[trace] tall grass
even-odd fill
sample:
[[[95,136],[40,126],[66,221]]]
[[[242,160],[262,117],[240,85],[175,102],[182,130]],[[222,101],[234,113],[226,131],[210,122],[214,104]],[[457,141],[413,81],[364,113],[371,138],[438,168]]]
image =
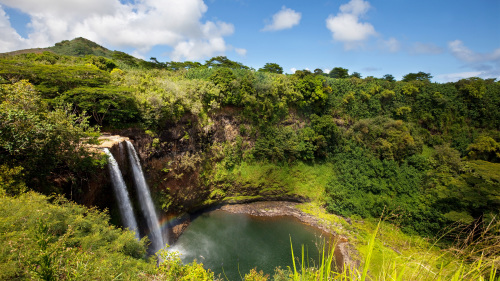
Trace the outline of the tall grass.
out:
[[[384,261],[381,268],[373,268],[371,264],[376,241],[380,226],[379,222],[368,243],[368,249],[363,261],[359,267],[349,264],[333,266],[335,246],[329,252],[323,247],[318,265],[311,268],[305,266],[304,250],[302,248],[302,259],[299,270],[294,257],[292,274],[290,274],[290,280],[298,281],[317,280],[333,280],[358,281],[373,280],[382,281],[389,280],[393,281],[412,280],[449,280],[453,281],[464,280],[500,281],[500,221],[494,217],[488,224],[476,225],[464,236],[459,234],[457,243],[447,249],[443,250],[443,254],[437,257],[423,253],[420,259],[401,258]],[[295,256],[291,247],[292,257]],[[432,260],[425,260],[429,256]],[[373,272],[378,272],[377,276]]]

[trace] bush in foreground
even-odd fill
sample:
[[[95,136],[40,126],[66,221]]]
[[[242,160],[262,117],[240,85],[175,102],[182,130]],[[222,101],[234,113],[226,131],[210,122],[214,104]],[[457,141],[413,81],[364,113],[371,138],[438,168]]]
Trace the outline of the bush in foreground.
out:
[[[146,260],[146,240],[137,241],[132,232],[119,229],[109,224],[109,217],[107,213],[84,207],[68,201],[60,197],[47,197],[34,192],[28,192],[17,197],[1,196],[0,202],[0,280],[23,280],[27,279],[56,280],[112,280],[116,278],[127,280],[135,280],[145,273],[153,273],[155,268],[154,262]]]

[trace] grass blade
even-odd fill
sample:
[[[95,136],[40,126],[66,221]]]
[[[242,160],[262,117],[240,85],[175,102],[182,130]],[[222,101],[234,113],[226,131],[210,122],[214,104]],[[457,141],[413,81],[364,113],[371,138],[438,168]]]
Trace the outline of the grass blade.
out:
[[[375,239],[377,235],[380,225],[381,221],[379,221],[375,230],[371,237],[369,244],[368,251],[366,256],[362,275],[360,280],[362,281],[366,280],[368,270],[370,263],[373,250],[374,249]]]

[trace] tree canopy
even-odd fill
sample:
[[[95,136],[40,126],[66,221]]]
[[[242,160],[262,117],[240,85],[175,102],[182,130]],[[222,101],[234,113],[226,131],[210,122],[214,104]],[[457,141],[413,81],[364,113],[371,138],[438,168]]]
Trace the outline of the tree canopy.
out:
[[[341,67],[334,67],[329,73],[329,77],[334,78],[346,78],[349,76],[348,71],[349,70]]]
[[[360,78],[361,80],[362,77],[360,73],[358,72],[354,72],[349,76],[351,77]]]
[[[225,56],[216,56],[206,61],[205,66],[210,67],[226,67],[232,69],[249,69],[249,67],[244,65],[241,63],[233,61],[229,59]]]
[[[409,73],[403,76],[403,77],[402,81],[406,82],[415,81],[425,81],[430,82],[430,80],[433,76],[429,73],[425,73],[421,71],[417,73]]]
[[[394,82],[395,80],[394,76],[390,74],[385,74],[383,77],[383,79],[390,82]]]
[[[266,63],[263,67],[259,69],[259,71],[272,73],[283,74],[283,68],[279,65],[275,63]]]

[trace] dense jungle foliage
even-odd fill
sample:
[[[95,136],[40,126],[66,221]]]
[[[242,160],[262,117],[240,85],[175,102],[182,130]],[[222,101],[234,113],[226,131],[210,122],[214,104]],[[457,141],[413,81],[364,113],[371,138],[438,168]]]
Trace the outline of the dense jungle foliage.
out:
[[[21,205],[27,200],[41,204],[55,203],[44,208],[55,208],[51,214],[65,221],[67,216],[83,216],[85,226],[52,226],[50,219],[38,220],[24,216],[29,221],[15,229],[28,228],[31,234],[24,243],[32,243],[37,254],[9,252],[12,246],[4,246],[1,259],[16,262],[12,255],[31,255],[22,267],[1,272],[21,277],[56,273],[43,271],[46,263],[57,263],[62,271],[61,257],[69,258],[75,272],[57,272],[58,276],[80,273],[78,259],[84,255],[98,255],[109,248],[128,264],[130,258],[141,258],[144,250],[127,236],[109,228],[99,231],[105,241],[103,249],[93,247],[81,234],[93,227],[87,220],[101,220],[100,216],[60,199],[48,199],[27,191],[34,190],[48,195],[56,193],[70,197],[80,193],[82,184],[106,161],[103,157],[85,148],[85,143],[94,143],[100,131],[137,127],[157,137],[163,130],[188,115],[193,122],[189,125],[200,129],[209,128],[217,114],[230,111],[240,123],[235,141],[207,146],[199,153],[216,160],[209,168],[203,160],[195,161],[201,170],[202,185],[210,185],[211,199],[222,200],[230,185],[244,177],[243,171],[256,167],[273,167],[268,170],[290,170],[297,167],[320,165],[327,176],[318,200],[332,213],[353,218],[378,218],[384,213],[390,222],[409,233],[431,236],[449,224],[491,220],[500,211],[500,83],[494,79],[469,78],[453,83],[433,83],[429,73],[410,73],[401,81],[395,81],[392,75],[362,78],[358,72],[348,76],[348,70],[338,67],[327,73],[303,70],[291,75],[282,74],[282,68],[271,62],[258,71],[223,57],[215,57],[204,63],[143,61],[117,51],[111,52],[80,40],[76,46],[65,40],[46,52],[0,57],[0,186],[3,232],[10,228],[7,203]],[[47,241],[57,246],[50,255],[45,252]],[[60,181],[70,182],[71,189],[61,189]],[[172,204],[168,199],[160,200],[165,208]],[[159,137],[151,145],[161,147]],[[221,148],[214,157],[214,147]],[[4,245],[9,238],[3,235]],[[19,203],[10,197],[17,196]]]

